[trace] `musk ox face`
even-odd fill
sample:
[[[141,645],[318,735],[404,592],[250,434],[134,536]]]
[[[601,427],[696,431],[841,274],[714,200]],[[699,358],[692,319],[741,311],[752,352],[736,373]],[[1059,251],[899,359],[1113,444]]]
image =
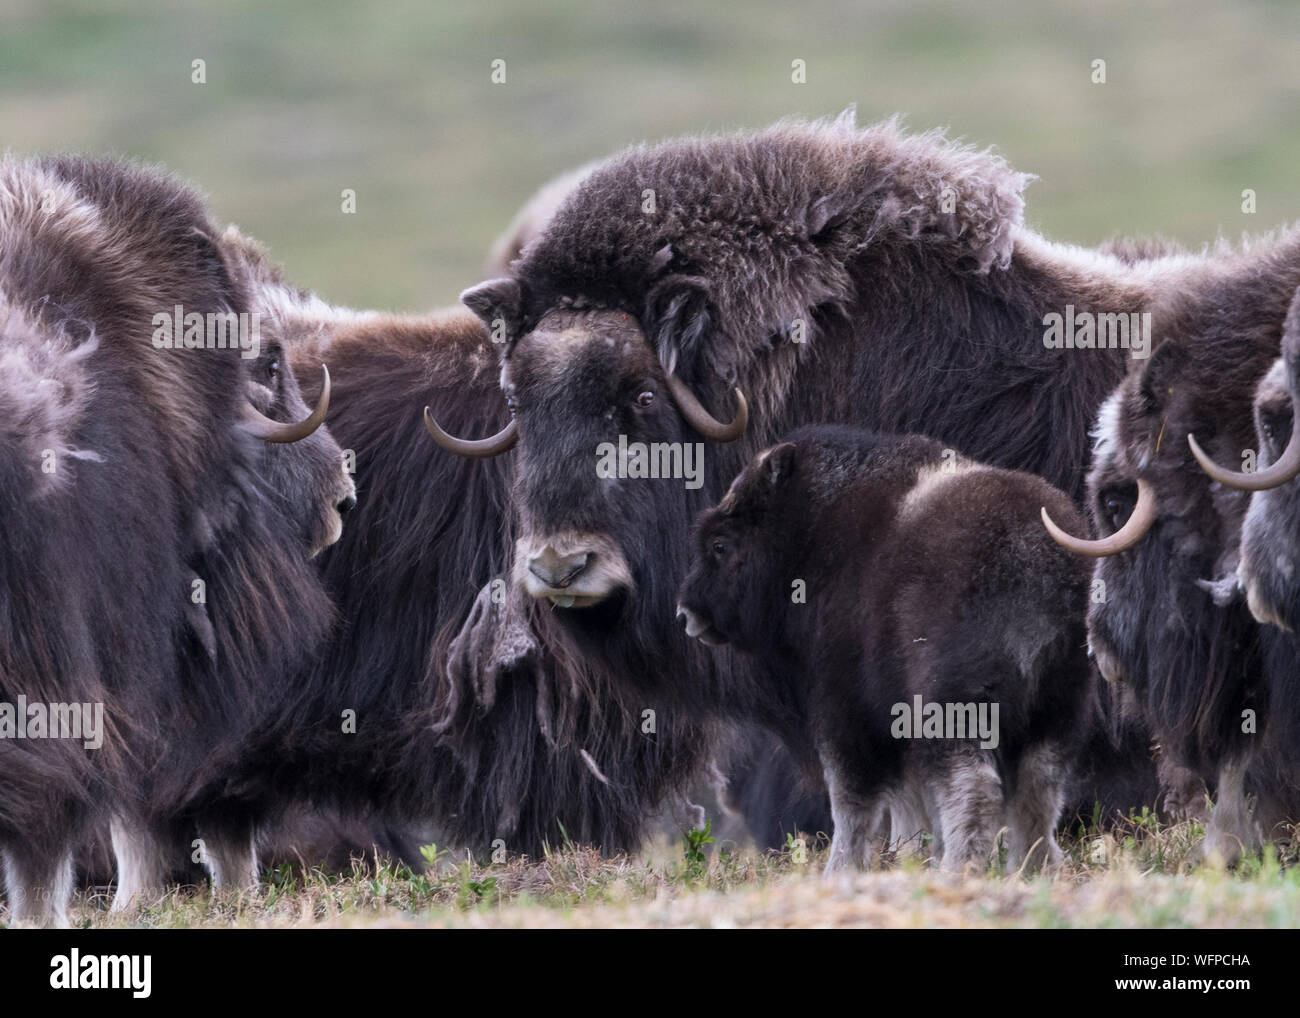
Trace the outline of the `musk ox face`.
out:
[[[426,425],[441,446],[463,456],[491,456],[519,447],[514,498],[518,530],[513,576],[518,585],[533,598],[548,599],[560,610],[603,608],[615,615],[635,597],[638,604],[660,606],[675,590],[681,551],[674,543],[700,504],[706,469],[703,437],[727,443],[741,437],[748,421],[748,409],[740,392],[735,417],[725,425],[709,415],[681,380],[664,368],[637,318],[611,309],[552,308],[521,328],[521,286],[513,279],[486,282],[461,296],[495,333],[502,321],[510,322],[512,338],[503,361],[501,387],[515,417],[505,430],[490,439],[469,442],[446,434],[426,409]]]
[[[666,519],[684,515],[682,479],[602,476],[601,453],[639,443],[683,443],[686,437],[662,370],[635,318],[615,312],[568,312],[549,315],[514,347],[502,371],[502,385],[520,428],[516,490],[520,532],[516,547],[514,578],[528,594],[566,608],[579,608],[635,593],[645,563],[639,561]]]
[[[329,373],[324,374],[324,387],[315,412],[307,406],[287,357],[278,342],[273,342],[250,363],[246,385],[249,402],[254,410],[249,424],[255,434],[267,440],[258,455],[257,469],[269,496],[278,502],[277,508],[291,524],[312,557],[341,537],[343,517],[356,505],[353,481],[344,468],[343,452],[321,423],[328,405]],[[302,422],[294,426],[278,423],[287,421]]]
[[[1200,394],[1183,373],[1185,351],[1166,344],[1141,374],[1129,377],[1103,407],[1098,420],[1094,465],[1088,481],[1089,511],[1102,538],[1124,531],[1140,501],[1139,479],[1148,493],[1149,521],[1127,550],[1097,558],[1089,617],[1090,644],[1103,674],[1110,680],[1131,682],[1140,690],[1154,673],[1166,678],[1180,670],[1192,681],[1205,671],[1214,626],[1207,619],[1219,614],[1215,598],[1222,600],[1223,588],[1211,582],[1233,573],[1233,537],[1244,510],[1240,497],[1211,490],[1186,454],[1188,433],[1214,434],[1213,445],[1234,445],[1241,440],[1215,425]]]
[[[1089,644],[1103,675],[1110,681],[1130,683],[1152,712],[1161,740],[1179,762],[1195,769],[1214,766],[1220,754],[1241,741],[1240,710],[1254,703],[1259,662],[1253,622],[1236,590],[1237,547],[1245,506],[1242,493],[1207,483],[1189,454],[1188,436],[1194,432],[1221,458],[1250,444],[1242,413],[1231,413],[1233,383],[1220,388],[1211,381],[1231,373],[1201,362],[1183,346],[1166,341],[1141,372],[1130,375],[1103,406],[1098,418],[1094,464],[1088,480],[1089,510],[1103,542],[1111,535],[1123,535],[1124,550],[1097,558],[1088,613]],[[1130,517],[1143,516],[1134,531]]]
[[[1252,615],[1261,623],[1275,625],[1293,632],[1300,631],[1300,576],[1296,575],[1300,557],[1300,482],[1292,479],[1272,488],[1253,493],[1242,532],[1241,557],[1238,573]],[[1278,464],[1294,440],[1294,394],[1300,393],[1300,359],[1289,353],[1287,359],[1279,359],[1261,382],[1253,409],[1262,470]],[[1300,330],[1287,336],[1286,347],[1300,346]]]
[[[798,574],[798,538],[802,526],[798,506],[788,506],[790,486],[782,483],[795,470],[796,446],[788,441],[763,452],[740,473],[721,502],[701,516],[695,532],[695,558],[678,597],[678,616],[685,621],[687,635],[714,646],[729,645],[754,654],[780,644],[780,621],[786,614],[779,609],[775,593],[790,590],[790,578]]]

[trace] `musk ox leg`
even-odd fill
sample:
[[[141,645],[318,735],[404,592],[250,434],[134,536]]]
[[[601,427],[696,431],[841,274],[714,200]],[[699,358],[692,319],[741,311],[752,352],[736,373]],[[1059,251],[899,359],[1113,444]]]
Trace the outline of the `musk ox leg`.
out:
[[[869,868],[872,856],[872,839],[880,833],[885,819],[886,799],[879,792],[854,789],[834,767],[827,766],[825,771],[830,800],[834,830],[824,875],[829,876],[853,867]]]
[[[1209,796],[1204,780],[1200,775],[1176,762],[1162,750],[1156,754],[1156,772],[1164,814],[1172,821],[1194,820],[1203,821],[1207,819]]]
[[[942,844],[941,867],[946,870],[960,871],[972,864],[983,869],[988,864],[999,828],[1003,805],[1002,784],[990,752],[971,747],[957,746],[936,759],[931,780],[934,788],[936,825]]]
[[[1219,769],[1216,795],[1202,849],[1203,858],[1211,864],[1228,867],[1235,866],[1245,851],[1258,851],[1261,839],[1250,811],[1245,792],[1245,780],[1250,761],[1247,756],[1226,761]]]
[[[920,854],[924,846],[923,835],[932,829],[923,783],[910,767],[906,770],[903,785],[889,796],[889,850],[898,853],[907,852]],[[939,847],[932,844],[931,849],[935,853],[939,852]]]
[[[142,824],[130,822],[115,816],[110,823],[110,833],[117,870],[116,888],[110,911],[121,912],[140,905],[147,899],[161,896],[168,881],[171,870],[168,861],[172,842]]]
[[[27,853],[7,850],[3,854],[4,883],[12,925],[69,927],[68,909],[72,894],[74,875],[73,855],[70,849],[55,853],[38,861],[28,857]]]
[[[1055,830],[1064,805],[1067,775],[1060,746],[1048,743],[1031,746],[1021,755],[1014,785],[1007,807],[1007,824],[1009,829],[1008,868],[1034,872],[1042,869],[1055,870],[1063,862],[1063,854],[1055,838]]]
[[[215,890],[224,891],[239,890],[255,892],[259,884],[259,867],[255,832],[250,828],[200,831],[204,843],[206,864]]]

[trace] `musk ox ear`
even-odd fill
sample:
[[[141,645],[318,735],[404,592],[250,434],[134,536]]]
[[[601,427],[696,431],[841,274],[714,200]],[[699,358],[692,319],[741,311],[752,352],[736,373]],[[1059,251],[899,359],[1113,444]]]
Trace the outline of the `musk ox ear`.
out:
[[[648,338],[657,352],[661,362],[668,373],[683,373],[689,377],[693,372],[681,370],[683,366],[693,364],[700,353],[704,341],[712,330],[713,312],[705,281],[695,277],[673,275],[665,278],[652,287],[647,297],[642,322]]]
[[[774,447],[765,454],[762,460],[762,475],[770,487],[775,489],[786,483],[793,473],[797,455],[797,448],[795,444],[790,442],[785,442]]]
[[[1142,412],[1153,415],[1164,412],[1179,378],[1183,372],[1187,354],[1185,348],[1176,343],[1166,342],[1156,349],[1144,367],[1139,386]]]
[[[508,336],[517,335],[523,309],[523,291],[518,279],[503,277],[481,283],[460,293],[460,301],[478,316],[492,332],[503,327]]]
[[[806,227],[809,238],[815,240],[821,235],[837,226],[848,218],[850,212],[848,196],[840,195],[826,195],[811,201],[806,214]]]

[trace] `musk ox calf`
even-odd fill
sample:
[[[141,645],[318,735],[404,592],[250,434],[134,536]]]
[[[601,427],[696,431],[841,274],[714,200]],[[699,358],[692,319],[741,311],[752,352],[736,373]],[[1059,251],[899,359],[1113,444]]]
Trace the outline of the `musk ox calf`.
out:
[[[870,862],[872,838],[889,811],[895,842],[927,829],[935,834],[935,855],[947,869],[987,860],[1005,822],[1011,866],[1060,862],[1054,831],[1063,803],[1069,762],[1091,683],[1084,624],[1088,574],[1078,559],[1056,546],[1037,524],[1040,505],[1077,520],[1068,496],[1036,476],[980,465],[927,438],[883,436],[840,426],[800,429],[747,464],[719,504],[701,516],[694,562],[681,591],[679,610],[690,636],[757,656],[766,664],[742,685],[720,688],[717,706],[728,713],[756,716],[762,705],[791,712],[799,737],[815,751],[824,769],[835,827],[827,871]]]

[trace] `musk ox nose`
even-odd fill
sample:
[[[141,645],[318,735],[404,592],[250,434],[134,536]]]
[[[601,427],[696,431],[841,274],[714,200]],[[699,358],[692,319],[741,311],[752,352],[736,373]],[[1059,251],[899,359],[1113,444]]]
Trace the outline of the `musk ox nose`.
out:
[[[529,560],[528,566],[529,572],[551,588],[564,589],[587,568],[591,557],[590,552],[582,551],[562,554],[548,546]]]
[[[337,511],[341,517],[345,517],[357,506],[357,500],[354,494],[350,493],[337,504]]]

